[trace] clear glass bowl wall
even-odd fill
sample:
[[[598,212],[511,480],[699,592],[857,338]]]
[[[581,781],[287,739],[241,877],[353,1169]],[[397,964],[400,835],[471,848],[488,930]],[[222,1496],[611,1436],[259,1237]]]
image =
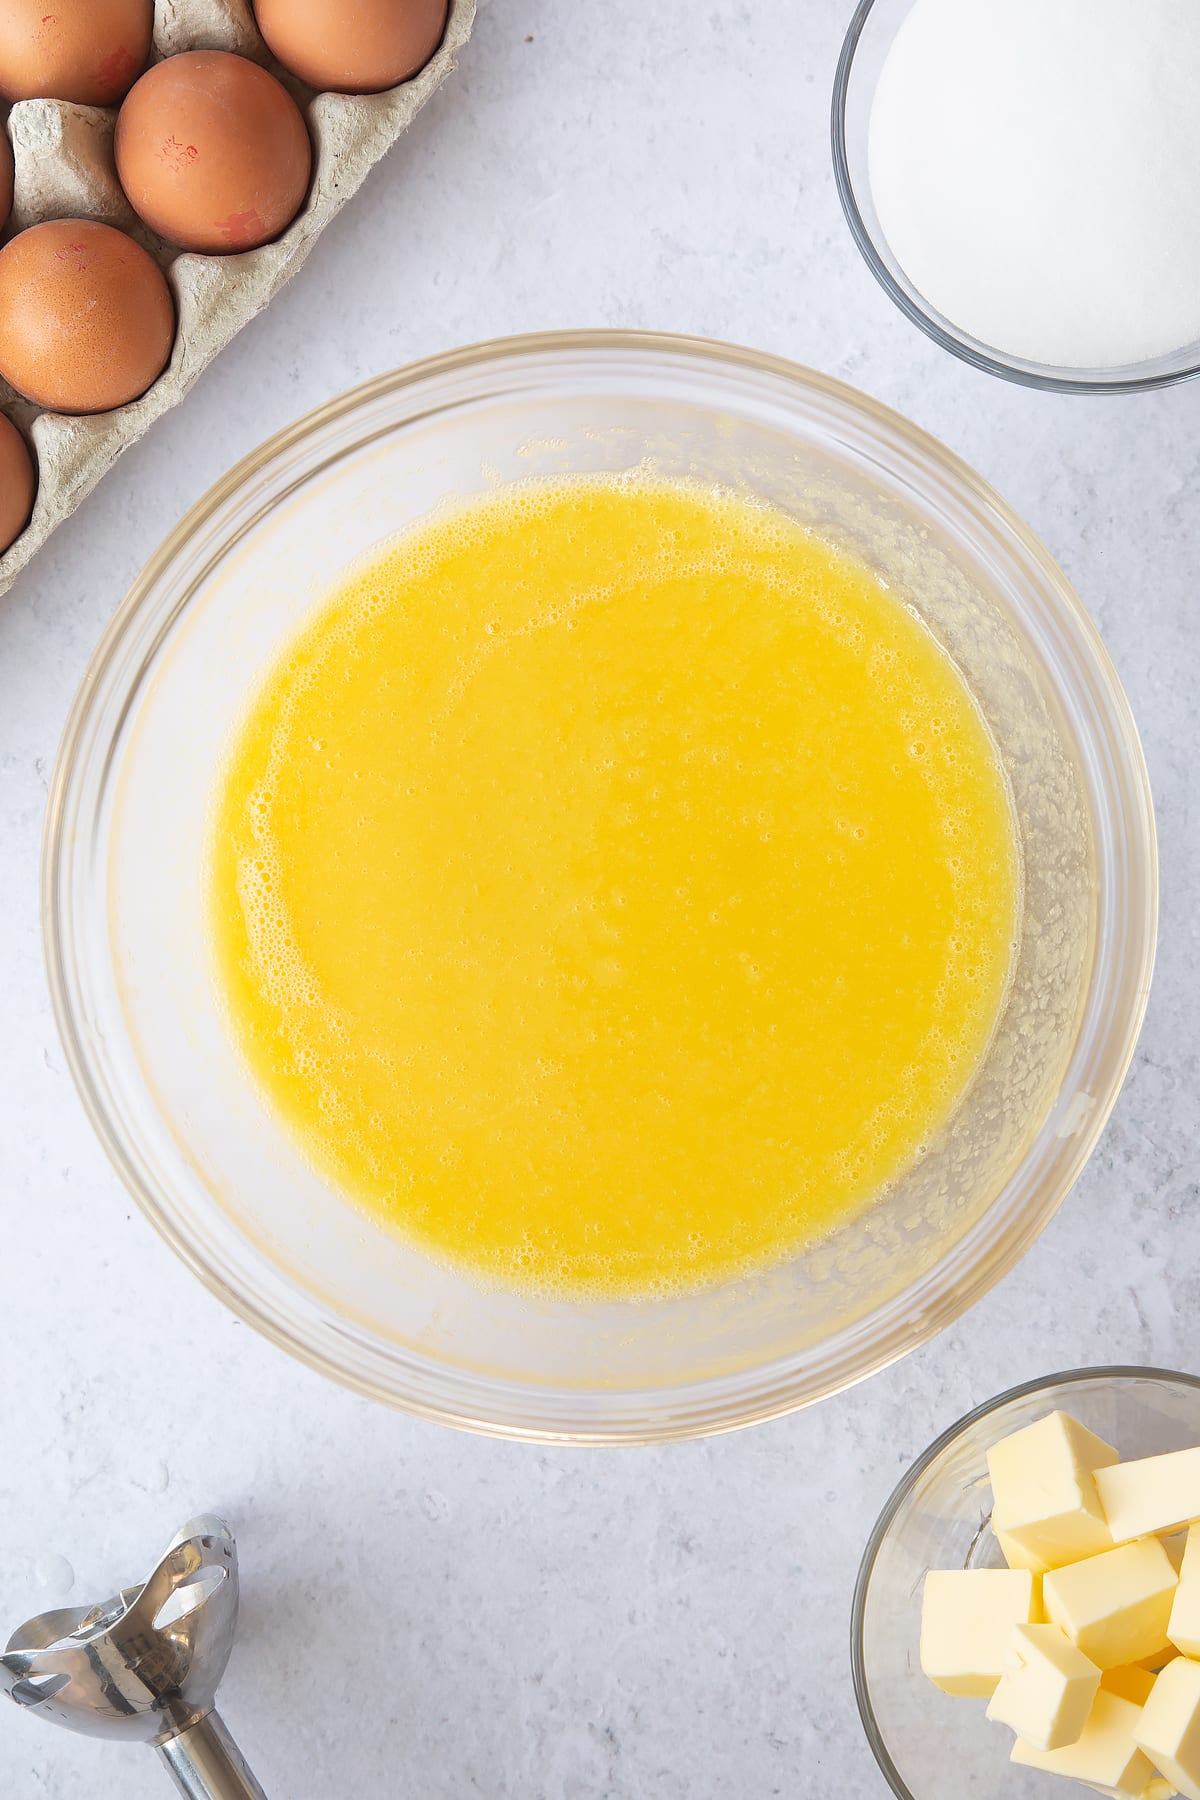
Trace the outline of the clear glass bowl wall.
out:
[[[994,1443],[1058,1408],[1070,1413],[1130,1460],[1189,1447],[1200,1441],[1200,1378],[1165,1371],[1120,1367],[1069,1372],[1032,1382],[994,1399],[950,1428],[911,1468],[890,1499],[875,1528],[862,1563],[852,1611],[852,1658],[857,1699],[870,1745],[895,1795],[907,1800],[1046,1800],[1088,1791],[1009,1762],[1013,1734],[986,1720],[984,1703],[946,1696],[925,1679],[919,1667],[920,1616],[925,1573],[930,1569],[1006,1566],[991,1528],[986,1452]]]
[[[1136,730],[1109,660],[1083,609],[1040,545],[982,483],[930,438],[848,388],[776,360],[702,341],[584,332],[482,345],[393,374],[338,400],[266,444],[196,506],[147,567],[103,638],[70,719],[50,799],[44,878],[45,927],[52,992],[69,1060],[99,1134],[134,1195],[183,1259],[230,1306],[292,1352],[362,1392],[436,1418],[511,1435],[620,1443],[713,1431],[773,1415],[837,1390],[921,1342],[978,1298],[1028,1247],[1069,1188],[1112,1105],[1132,1052],[1151,975],[1156,901],[1153,821]],[[449,498],[529,476],[638,468],[736,487],[781,507],[872,564],[918,612],[957,661],[990,724],[1012,787],[1025,873],[1021,946],[1010,995],[987,1061],[950,1125],[921,1164],[870,1212],[815,1250],[771,1271],[687,1299],[608,1306],[539,1301],[461,1278],[353,1210],[304,1162],[251,1087],[225,1033],[204,950],[200,851],[215,765],[249,687],[285,637],[348,561]]]

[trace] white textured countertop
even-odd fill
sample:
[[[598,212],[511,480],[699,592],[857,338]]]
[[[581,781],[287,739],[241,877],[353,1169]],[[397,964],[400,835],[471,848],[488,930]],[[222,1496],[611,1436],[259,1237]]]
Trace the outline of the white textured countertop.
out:
[[[1197,1367],[1200,1284],[1196,1174],[1200,844],[1194,796],[1200,547],[1200,387],[1127,400],[1054,399],[987,380],[934,349],[892,310],[850,244],[834,195],[827,146],[828,87],[851,0],[664,0],[486,0],[463,66],[329,232],[300,276],[115,470],[0,602],[0,1229],[0,1637],[35,1609],[97,1599],[143,1572],[181,1520],[216,1507],[236,1523],[246,1576],[243,1627],[222,1704],[273,1800],[479,1795],[579,1800],[884,1794],[853,1708],[847,1649],[849,1597],[863,1539],[902,1466],[963,1409],[1011,1383],[1057,1368],[1110,1360]],[[491,335],[566,325],[652,326],[740,340],[840,375],[913,417],[981,470],[1039,531],[1089,603],[1111,647],[1146,737],[1164,858],[1162,948],[1149,1022],[1116,1115],[1075,1193],[1025,1263],[953,1330],[888,1373],[806,1414],[716,1441],[642,1451],[547,1451],[465,1437],[369,1406],[294,1364],[222,1310],[170,1255],[112,1176],[77,1103],[51,1023],[36,918],[39,838],[48,776],[67,708],[99,631],[135,572],[188,504],[267,433],[347,386],[411,358]],[[169,1791],[149,1753],[77,1740],[7,1708],[0,1712],[0,1793],[8,1800],[114,1800]]]

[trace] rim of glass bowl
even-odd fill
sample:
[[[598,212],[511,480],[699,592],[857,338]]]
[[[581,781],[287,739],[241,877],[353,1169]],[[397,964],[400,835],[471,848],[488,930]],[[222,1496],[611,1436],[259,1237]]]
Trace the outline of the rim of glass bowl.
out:
[[[1024,1382],[976,1407],[953,1423],[916,1459],[894,1489],[876,1521],[865,1549],[856,1581],[851,1610],[851,1660],[855,1696],[865,1735],[882,1774],[899,1800],[918,1800],[896,1769],[875,1715],[865,1663],[864,1629],[867,1598],[879,1552],[903,1504],[932,1464],[965,1433],[985,1418],[1016,1401],[1056,1388],[1084,1382],[1121,1382],[1129,1380],[1169,1382],[1200,1391],[1200,1377],[1177,1371],[1130,1365],[1100,1366],[1070,1370]]]
[[[1082,604],[1038,540],[980,478],[932,438],[858,391],[781,359],[702,339],[624,331],[575,331],[495,340],[430,358],[370,381],[299,419],[246,457],[190,510],[142,570],[100,640],[68,717],[48,799],[42,871],[42,919],[52,1004],[72,1075],[107,1154],[143,1211],[192,1272],[238,1316],[305,1363],[358,1392],[428,1418],[505,1437],[586,1443],[641,1443],[713,1433],[769,1419],[842,1389],[891,1363],[959,1317],[1020,1259],[1069,1191],[1107,1118],[1132,1058],[1152,973],[1157,909],[1157,857],[1148,778],[1132,715],[1105,647]],[[880,459],[1021,573],[1025,596],[1020,620],[1082,745],[1096,848],[1098,916],[1090,986],[1065,1080],[1095,1097],[1091,1116],[1065,1136],[1052,1106],[1024,1160],[975,1225],[917,1283],[823,1342],[775,1362],[670,1388],[587,1391],[512,1383],[458,1370],[352,1331],[327,1307],[238,1239],[217,1258],[174,1190],[120,1121],[121,1061],[88,1020],[86,967],[75,922],[79,875],[105,863],[94,802],[113,765],[122,721],[164,637],[175,627],[209,566],[298,480],[327,458],[347,451],[347,420],[358,412],[366,430],[377,430],[386,404],[388,430],[527,383],[606,381],[639,375],[677,384],[716,407],[725,398],[828,431],[862,455]],[[174,564],[188,571],[182,596],[169,598]],[[272,465],[285,472],[279,489],[266,486]]]
[[[836,184],[844,215],[857,245],[873,276],[898,309],[938,346],[981,371],[1030,388],[1066,394],[1126,394],[1152,391],[1187,380],[1200,373],[1200,347],[1190,345],[1142,364],[1131,365],[1126,372],[1072,370],[1010,357],[962,332],[940,314],[935,314],[917,290],[890,261],[867,223],[852,175],[847,137],[847,105],[859,47],[868,20],[880,0],[859,0],[841,49],[834,82],[831,117],[832,156]],[[1176,360],[1190,351],[1188,361]]]

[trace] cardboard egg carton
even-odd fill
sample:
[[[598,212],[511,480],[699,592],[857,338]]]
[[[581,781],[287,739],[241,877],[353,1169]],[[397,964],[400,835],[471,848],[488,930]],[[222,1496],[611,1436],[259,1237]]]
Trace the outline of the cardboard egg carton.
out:
[[[39,488],[31,522],[0,560],[0,595],[60,522],[74,510],[121,454],[159,415],[182,399],[210,361],[301,266],[319,235],[446,77],[471,32],[477,0],[452,0],[443,43],[428,65],[411,81],[380,94],[357,96],[317,92],[286,74],[273,62],[254,24],[250,0],[155,0],[154,59],[193,49],[223,49],[245,55],[278,75],[305,113],[313,143],[313,178],[305,206],[280,239],[259,249],[224,257],[182,253],[141,225],[118,183],[112,151],[117,108],[91,108],[49,99],[14,104],[8,125],[15,161],[14,231],[50,218],[92,218],[124,229],[153,255],[166,274],[177,308],[177,335],[169,365],[145,395],[125,407],[100,415],[72,417],[45,412],[20,397],[0,379],[0,407],[25,431],[37,454]]]

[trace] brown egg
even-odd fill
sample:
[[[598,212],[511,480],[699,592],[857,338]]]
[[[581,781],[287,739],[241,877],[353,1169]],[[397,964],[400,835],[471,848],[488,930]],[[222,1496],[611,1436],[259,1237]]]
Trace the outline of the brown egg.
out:
[[[153,0],[0,0],[0,95],[10,101],[44,97],[100,106],[117,104],[149,60],[153,22]]]
[[[23,531],[32,510],[36,489],[36,482],[32,458],[22,435],[6,416],[0,414],[0,553],[4,552]]]
[[[175,331],[174,308],[167,282],[154,260],[125,233],[92,221],[65,220],[44,222],[18,234],[0,252],[0,373],[23,395],[47,409],[70,414],[104,412],[134,400],[152,384],[169,360]]]
[[[287,70],[317,89],[355,93],[378,92],[411,78],[428,62],[442,41],[448,13],[447,0],[319,0],[254,0],[257,24],[270,50]]]
[[[7,224],[11,213],[14,195],[14,162],[11,144],[6,132],[0,127],[0,232]]]
[[[133,87],[118,116],[115,143],[117,169],[123,187],[137,213],[159,235],[185,249],[217,254],[248,250],[276,238],[294,218],[305,198],[311,171],[311,145],[304,119],[286,90],[267,71],[237,55],[198,50],[172,57],[150,69]]]

